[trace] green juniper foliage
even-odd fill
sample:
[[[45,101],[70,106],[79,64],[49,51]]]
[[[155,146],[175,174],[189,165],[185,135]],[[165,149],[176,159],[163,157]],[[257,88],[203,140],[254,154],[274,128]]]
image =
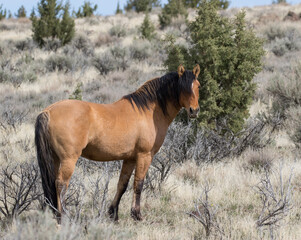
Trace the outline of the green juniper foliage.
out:
[[[198,6],[201,1],[202,0],[183,0],[185,6],[187,7],[194,8],[198,7]],[[217,6],[221,9],[227,9],[229,5],[230,2],[227,0],[216,0],[216,2]]]
[[[200,97],[199,101],[200,113],[198,117],[198,121],[200,125],[214,128],[218,126],[222,126],[236,132],[242,129],[245,119],[249,116],[248,109],[255,91],[255,85],[252,81],[254,75],[260,71],[262,64],[261,59],[264,53],[262,40],[258,39],[255,35],[252,30],[248,29],[245,22],[245,12],[240,12],[236,17],[234,21],[219,15],[217,11],[218,7],[217,1],[209,1],[203,0],[199,5],[197,18],[189,26],[191,42],[188,49],[177,45],[171,41],[167,48],[168,56],[165,65],[169,71],[175,71],[177,66],[181,63],[187,66],[192,66],[196,63],[200,64],[201,71],[199,76],[200,86]]]
[[[58,36],[58,37],[61,41],[62,45],[64,45],[70,42],[73,38],[75,34],[75,25],[74,20],[70,17],[69,10],[69,3],[67,3],[63,8],[63,14],[62,19],[60,22],[60,30]]]
[[[121,8],[120,7],[119,1],[118,0],[117,8],[115,13],[118,14],[122,14],[123,12]]]
[[[187,8],[196,8],[201,4],[202,0],[168,0],[168,3],[163,7],[162,12],[159,16],[159,20],[161,28],[163,28],[170,24],[172,22],[172,18],[176,18],[176,17],[181,15],[187,17]],[[211,0],[211,2],[214,2],[219,9],[227,9],[229,5],[229,1],[227,0]]]
[[[5,18],[6,18],[6,9],[2,9],[3,5],[1,3],[0,8],[0,21]]]
[[[171,71],[175,71],[179,65],[179,64],[183,64],[185,63],[183,51],[184,53],[186,49],[181,46],[175,44],[175,37],[172,35],[167,35],[166,37],[166,41],[170,44],[167,47],[168,54],[167,58],[164,63],[165,66]]]
[[[195,8],[197,7],[200,1],[201,0],[183,0],[183,2],[186,7]]]
[[[287,1],[285,0],[273,0],[272,3],[274,4],[287,3]]]
[[[91,17],[97,9],[97,4],[95,4],[93,8],[92,4],[89,1],[88,2],[84,2],[84,5],[80,8],[79,9],[77,13],[75,13],[76,17],[79,18],[87,17]]]
[[[75,89],[71,95],[70,94],[69,99],[82,100],[82,89],[81,89],[83,85],[82,83],[78,83]]]
[[[25,18],[26,16],[26,11],[24,6],[22,5],[18,10],[17,14],[14,15],[18,18]]]
[[[75,28],[74,20],[70,17],[69,12],[69,2],[64,6],[61,4],[57,4],[56,0],[41,0],[38,4],[38,9],[40,17],[38,19],[35,15],[34,9],[31,14],[33,36],[33,40],[38,43],[41,48],[44,45],[47,38],[51,38],[53,39],[58,38],[61,42],[62,46],[63,45],[71,41],[74,36]]]
[[[33,6],[31,13],[30,14],[30,20],[33,20],[36,16],[35,11]]]
[[[229,6],[230,2],[227,0],[216,0],[217,7],[220,9],[227,9]]]
[[[154,35],[155,28],[153,24],[150,20],[148,12],[145,15],[144,21],[143,22],[139,30],[140,30],[140,32],[142,36],[142,38],[144,38],[150,40],[154,37],[155,33]]]
[[[151,11],[153,7],[161,6],[160,5],[160,1],[158,0],[128,0],[126,5],[125,8],[126,11],[135,10],[137,12],[142,12]]]
[[[175,18],[181,15],[187,17],[187,11],[184,3],[183,0],[168,0],[168,2],[164,7],[162,10],[161,14],[159,16],[159,20],[161,28],[163,28],[170,24],[172,20],[172,18]]]

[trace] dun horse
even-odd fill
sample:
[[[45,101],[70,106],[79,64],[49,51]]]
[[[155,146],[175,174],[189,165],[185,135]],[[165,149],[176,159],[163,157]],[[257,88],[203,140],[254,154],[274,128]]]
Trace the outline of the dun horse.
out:
[[[183,106],[191,117],[196,117],[199,110],[198,102],[199,92],[199,83],[197,79],[201,68],[197,64],[192,71],[186,71],[181,64],[177,71],[169,73],[159,78],[147,81],[136,91],[111,104],[99,104],[74,100],[66,100],[55,103],[49,106],[38,115],[35,127],[35,142],[37,150],[37,155],[45,198],[57,211],[57,218],[60,223],[64,197],[71,177],[74,171],[77,160],[81,156],[91,160],[101,161],[124,160],[115,196],[109,208],[109,214],[116,222],[118,219],[118,206],[122,196],[126,190],[130,178],[134,169],[135,169],[131,215],[135,220],[141,220],[140,203],[143,182],[154,155],[158,152],[164,140],[168,127]]]

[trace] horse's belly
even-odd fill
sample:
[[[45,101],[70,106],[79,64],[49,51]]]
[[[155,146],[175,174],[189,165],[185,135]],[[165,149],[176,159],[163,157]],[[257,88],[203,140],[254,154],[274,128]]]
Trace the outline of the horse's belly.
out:
[[[82,155],[84,157],[92,160],[101,161],[109,161],[126,159],[131,158],[134,156],[134,145],[128,142],[118,142],[120,143],[110,144],[88,144],[84,150],[83,148]]]

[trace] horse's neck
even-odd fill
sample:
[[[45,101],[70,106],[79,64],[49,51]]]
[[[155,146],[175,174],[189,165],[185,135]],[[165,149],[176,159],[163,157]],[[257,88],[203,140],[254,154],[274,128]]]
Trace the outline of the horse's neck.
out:
[[[168,124],[169,126],[178,114],[181,108],[182,107],[175,107],[174,104],[170,103],[168,104],[167,113],[168,113],[165,117],[166,120]]]
[[[157,103],[155,107],[154,108],[154,115],[156,115],[156,119],[160,119],[160,124],[163,121],[167,127],[168,129],[168,127],[172,122],[179,112],[180,111],[180,107],[175,107],[174,104],[170,103],[167,103],[167,114],[164,114],[162,110],[158,105]]]

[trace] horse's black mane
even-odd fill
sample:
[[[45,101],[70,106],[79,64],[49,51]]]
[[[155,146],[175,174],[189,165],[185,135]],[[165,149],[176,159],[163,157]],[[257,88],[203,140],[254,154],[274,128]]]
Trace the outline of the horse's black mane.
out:
[[[168,73],[162,77],[150,80],[145,83],[138,89],[134,92],[123,97],[125,99],[129,100],[134,107],[133,103],[140,109],[145,110],[146,108],[149,109],[149,104],[157,101],[164,114],[167,115],[167,102],[170,101],[177,107],[181,104],[179,102],[181,93],[188,94],[192,94],[192,83],[195,78],[194,74],[190,71],[185,71],[183,75],[180,78],[177,72]]]

